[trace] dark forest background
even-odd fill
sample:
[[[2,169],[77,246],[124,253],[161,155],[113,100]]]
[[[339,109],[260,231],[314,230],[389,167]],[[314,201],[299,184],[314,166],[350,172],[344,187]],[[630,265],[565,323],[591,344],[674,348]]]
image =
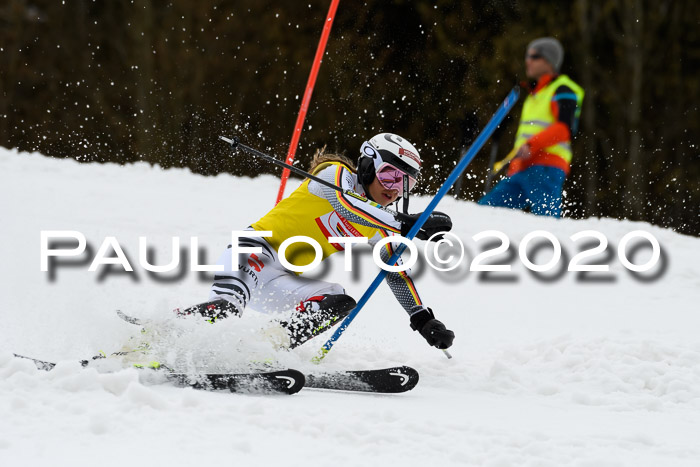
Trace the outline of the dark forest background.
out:
[[[574,165],[565,186],[565,216],[576,218],[602,216],[643,220],[693,235],[700,234],[700,113],[700,4],[697,0],[455,1],[342,1],[339,7],[297,152],[298,165],[306,167],[315,148],[325,145],[354,158],[362,142],[376,132],[389,131],[405,136],[420,149],[426,171],[420,191],[433,194],[512,86],[524,79],[523,65],[526,45],[537,36],[552,35],[561,40],[567,52],[562,70],[586,89],[578,137],[574,141]],[[276,167],[241,156],[233,161],[217,136],[237,134],[248,144],[284,159],[330,0],[280,1],[105,1],[5,0],[0,7],[0,146],[86,161],[127,163],[140,160],[166,167],[188,167],[198,173],[248,175],[280,172]],[[471,165],[458,195],[471,201],[482,195],[489,157],[489,146]],[[494,139],[501,157],[510,151],[520,104]]]

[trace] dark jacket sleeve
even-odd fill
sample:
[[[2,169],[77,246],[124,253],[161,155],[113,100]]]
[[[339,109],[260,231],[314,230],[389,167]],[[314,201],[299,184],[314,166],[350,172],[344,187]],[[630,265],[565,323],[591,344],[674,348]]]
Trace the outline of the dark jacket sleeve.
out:
[[[577,99],[575,94],[571,88],[565,85],[561,85],[557,89],[552,99],[553,110],[559,122],[561,122],[567,126],[572,138],[576,133],[578,128],[577,113]]]

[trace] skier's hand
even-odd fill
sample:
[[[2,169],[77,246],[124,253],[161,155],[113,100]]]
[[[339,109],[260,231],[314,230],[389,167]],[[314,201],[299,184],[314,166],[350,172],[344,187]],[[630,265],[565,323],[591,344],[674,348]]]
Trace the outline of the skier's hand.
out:
[[[442,349],[448,349],[452,344],[455,336],[453,331],[447,329],[444,324],[435,318],[431,309],[417,304],[411,311],[410,320],[412,329],[416,330],[425,338],[429,345]]]
[[[521,146],[518,150],[515,157],[519,159],[524,160],[528,159],[531,155],[530,146],[526,143]]]
[[[437,211],[433,211],[416,235],[415,238],[422,240],[428,240],[435,234],[442,232],[449,232],[452,227],[452,223],[451,219],[447,214]],[[401,224],[401,235],[405,237],[411,229],[422,213],[412,214],[408,215],[399,213],[397,217]],[[438,235],[431,240],[436,241],[442,240],[443,236]]]

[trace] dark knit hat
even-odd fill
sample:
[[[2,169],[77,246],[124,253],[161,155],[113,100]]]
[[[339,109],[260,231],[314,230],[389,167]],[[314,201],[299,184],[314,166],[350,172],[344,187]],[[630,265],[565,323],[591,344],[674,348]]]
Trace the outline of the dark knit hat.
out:
[[[556,39],[552,37],[546,37],[540,38],[534,40],[528,45],[527,50],[534,49],[543,56],[545,60],[551,64],[555,72],[559,73],[564,57],[564,50],[560,42]]]

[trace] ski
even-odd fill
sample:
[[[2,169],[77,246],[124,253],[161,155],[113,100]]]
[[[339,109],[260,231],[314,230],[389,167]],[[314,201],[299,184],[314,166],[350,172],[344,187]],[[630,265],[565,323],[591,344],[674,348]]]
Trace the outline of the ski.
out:
[[[181,387],[192,387],[196,389],[211,390],[228,390],[233,393],[270,394],[278,393],[283,394],[294,394],[300,391],[305,385],[305,376],[301,372],[292,369],[280,370],[281,371],[247,373],[225,374],[189,374],[166,372],[162,373],[166,379]]]
[[[406,392],[414,388],[418,383],[419,375],[416,370],[407,366],[399,366],[385,369],[350,371],[310,374],[306,375],[306,387],[324,389],[382,393],[399,393]]]
[[[419,377],[418,373],[415,369],[405,366],[391,368],[370,370],[349,371],[307,374],[305,387],[324,389],[381,393],[400,393],[409,391],[417,385]],[[143,321],[137,318],[132,317],[118,310],[117,315],[124,321],[137,325],[144,325]]]
[[[142,367],[145,382],[155,383],[170,382],[180,387],[189,387],[205,390],[228,390],[234,393],[295,394],[303,388],[305,383],[305,377],[303,373],[293,369],[265,372],[219,374],[191,374],[174,372],[165,367],[155,368]],[[39,370],[50,371],[55,367],[56,363],[41,360],[20,355],[14,353],[14,357],[32,360]],[[86,368],[89,364],[90,360],[80,360],[81,365]]]

